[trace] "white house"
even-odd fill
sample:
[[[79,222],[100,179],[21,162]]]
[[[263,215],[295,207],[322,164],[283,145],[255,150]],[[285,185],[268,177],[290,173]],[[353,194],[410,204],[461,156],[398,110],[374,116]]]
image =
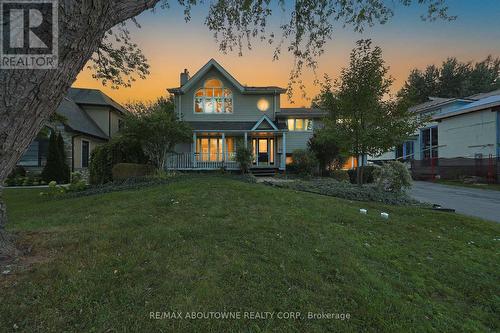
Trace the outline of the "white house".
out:
[[[410,109],[418,117],[430,117],[431,121],[427,123],[404,142],[393,150],[374,157],[369,157],[368,160],[374,163],[390,160],[411,161],[411,165],[414,176],[440,176],[444,178],[456,178],[462,176],[474,175],[491,178],[493,173],[497,173],[497,167],[500,154],[500,90],[479,94],[462,98],[448,98],[430,97],[429,101],[415,106]]]

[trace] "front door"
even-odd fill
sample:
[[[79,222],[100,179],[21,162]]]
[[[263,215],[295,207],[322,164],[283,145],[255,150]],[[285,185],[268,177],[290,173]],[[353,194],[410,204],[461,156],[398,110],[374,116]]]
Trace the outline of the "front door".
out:
[[[252,141],[253,150],[254,158],[254,165],[261,166],[274,166],[274,138],[254,138]]]

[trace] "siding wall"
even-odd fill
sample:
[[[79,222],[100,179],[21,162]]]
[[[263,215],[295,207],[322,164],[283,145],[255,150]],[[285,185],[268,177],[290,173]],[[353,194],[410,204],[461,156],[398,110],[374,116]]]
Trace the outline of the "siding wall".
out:
[[[307,149],[307,145],[308,141],[312,136],[314,132],[298,131],[291,131],[286,133],[286,153],[293,153],[294,150],[299,149]]]
[[[90,106],[84,105],[86,106],[81,106],[94,121],[105,134],[109,136],[110,123],[109,120],[109,109],[111,108],[104,106]]]
[[[89,142],[89,150],[90,154],[95,147],[103,143],[103,141],[100,141],[95,139],[91,137],[83,136],[75,136],[73,140],[74,144],[73,149],[73,158],[74,156],[73,166],[76,171],[82,168],[82,149],[81,151],[82,145],[82,140],[90,141]]]
[[[279,109],[279,95],[274,98],[272,94],[268,95],[255,95],[241,94],[238,89],[234,86],[220,74],[218,70],[213,68],[205,75],[185,94],[180,96],[176,96],[176,111],[182,114],[183,120],[188,121],[257,121],[265,114],[274,120],[274,101],[276,101],[276,108]],[[194,94],[198,89],[203,87],[204,82],[210,78],[217,78],[223,83],[224,87],[232,90],[233,98],[233,114],[216,114],[194,113]],[[257,102],[263,98],[269,102],[269,109],[265,112],[257,110]]]
[[[293,153],[294,150],[299,149],[307,149],[307,145],[310,138],[313,136],[314,132],[312,131],[290,131],[286,133],[286,153]],[[323,127],[323,122],[317,119],[313,119],[313,130],[317,130]],[[293,116],[289,118],[294,118]],[[300,116],[296,118],[301,118]]]
[[[113,137],[119,130],[119,120],[123,118],[120,114],[114,111],[111,111],[110,113],[111,127],[110,126],[111,130],[110,136]]]
[[[474,158],[475,154],[481,153],[485,159],[490,154],[496,155],[495,147],[496,137],[496,113],[488,110],[470,113],[442,120],[438,127],[439,145],[445,145],[439,148],[439,158],[450,158],[461,157]]]

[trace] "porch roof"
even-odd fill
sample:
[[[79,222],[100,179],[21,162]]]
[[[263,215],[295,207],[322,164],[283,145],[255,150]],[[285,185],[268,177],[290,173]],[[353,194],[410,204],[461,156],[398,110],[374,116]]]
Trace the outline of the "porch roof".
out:
[[[199,121],[193,122],[187,122],[193,129],[195,131],[208,131],[212,132],[219,131],[223,132],[227,131],[238,132],[252,132],[253,127],[255,126],[256,122],[252,121],[247,122],[239,121],[207,121],[203,122]],[[276,123],[275,121],[274,125],[278,128],[278,131],[283,131],[287,129],[286,123]],[[265,132],[275,132],[275,130],[271,129],[266,129]]]

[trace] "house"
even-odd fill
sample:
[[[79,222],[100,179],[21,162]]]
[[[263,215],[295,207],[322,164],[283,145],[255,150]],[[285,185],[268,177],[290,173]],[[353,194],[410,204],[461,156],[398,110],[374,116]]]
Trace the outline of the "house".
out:
[[[247,86],[240,83],[215,60],[211,59],[191,77],[186,69],[181,73],[179,87],[167,89],[174,96],[175,110],[180,118],[189,123],[193,130],[193,142],[176,145],[175,154],[170,154],[167,164],[167,168],[181,170],[214,169],[224,168],[229,169],[239,169],[235,159],[236,147],[241,144],[253,150],[253,169],[284,170],[290,162],[294,150],[307,148],[307,143],[315,130],[323,125],[321,120],[325,113],[319,109],[307,108],[281,108],[280,97],[287,90],[276,86]]]
[[[500,122],[499,118],[500,104],[500,90],[479,94],[462,98],[446,98],[430,97],[428,101],[410,108],[416,117],[428,117],[430,120],[403,143],[392,151],[373,157],[369,157],[369,161],[377,163],[386,160],[393,160],[410,161],[413,174],[418,178],[429,176],[439,176],[443,178],[455,178],[468,175],[475,175],[483,177],[491,177],[493,170],[497,168],[497,162],[500,151]]]
[[[58,120],[46,125],[47,131],[58,131],[63,135],[68,163],[72,171],[79,171],[85,174],[89,164],[91,152],[96,146],[106,142],[116,134],[122,125],[123,117],[127,111],[119,104],[99,90],[93,89],[70,88],[56,111]],[[41,172],[46,161],[48,142],[48,136],[39,134],[35,140],[30,144],[27,150],[17,164],[32,172]]]

